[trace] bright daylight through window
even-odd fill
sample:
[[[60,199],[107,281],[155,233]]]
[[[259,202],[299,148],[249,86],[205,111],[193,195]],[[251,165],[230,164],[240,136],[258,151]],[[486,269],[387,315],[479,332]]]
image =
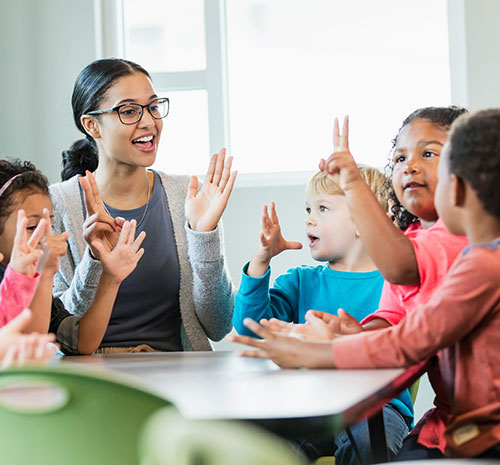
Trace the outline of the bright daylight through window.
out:
[[[229,106],[229,143],[239,173],[315,171],[319,159],[330,154],[333,118],[349,113],[351,120],[351,148],[358,161],[381,167],[385,165],[392,138],[406,115],[418,107],[429,105],[446,105],[450,103],[449,57],[446,0],[422,0],[418,2],[353,0],[236,0],[212,0],[124,0],[125,55],[157,74],[172,72],[198,72],[211,66],[211,56],[206,53],[205,32],[205,9],[217,5],[225,15],[227,46],[227,87]],[[159,95],[170,97],[171,111],[166,121],[156,167],[179,173],[203,172],[210,152],[209,144],[211,125],[224,124],[210,120],[206,88],[168,89],[168,77],[161,88],[157,85]]]

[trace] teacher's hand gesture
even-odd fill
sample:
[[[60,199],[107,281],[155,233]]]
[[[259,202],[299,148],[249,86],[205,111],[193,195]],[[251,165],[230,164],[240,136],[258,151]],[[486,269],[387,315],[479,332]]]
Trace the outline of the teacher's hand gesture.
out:
[[[100,250],[94,246],[96,239],[107,252],[111,252],[117,244],[120,234],[121,226],[124,220],[120,218],[113,218],[107,212],[101,199],[95,179],[91,172],[86,171],[86,177],[80,177],[78,180],[83,190],[87,212],[87,217],[83,225],[83,233],[85,240],[89,246],[93,256],[100,261],[101,257]]]
[[[215,229],[225,209],[237,175],[236,171],[231,172],[231,168],[233,157],[231,156],[225,159],[226,151],[224,147],[219,153],[212,156],[206,176],[200,190],[198,192],[198,180],[196,176],[192,176],[189,184],[185,206],[185,215],[190,227],[195,231],[202,232],[210,231]]]

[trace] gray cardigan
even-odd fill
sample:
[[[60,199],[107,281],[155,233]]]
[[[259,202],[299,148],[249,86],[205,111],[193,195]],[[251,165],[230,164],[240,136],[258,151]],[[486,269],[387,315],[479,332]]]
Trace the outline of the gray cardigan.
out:
[[[193,231],[188,227],[184,213],[184,204],[189,180],[188,176],[172,176],[159,172],[162,184],[168,199],[178,256],[180,273],[179,303],[181,314],[181,337],[184,350],[194,350],[199,351],[212,349],[209,339],[217,341],[223,338],[232,328],[232,317],[234,301],[234,290],[225,261],[223,249],[223,232],[220,223],[214,231],[202,233]],[[101,263],[91,257],[88,247],[83,237],[84,208],[82,204],[77,175],[67,181],[49,186],[54,209],[54,217],[53,228],[55,233],[69,232],[68,253],[61,259],[59,271],[54,278],[54,295],[60,298],[68,310],[75,315],[82,315],[93,301],[102,271]]]

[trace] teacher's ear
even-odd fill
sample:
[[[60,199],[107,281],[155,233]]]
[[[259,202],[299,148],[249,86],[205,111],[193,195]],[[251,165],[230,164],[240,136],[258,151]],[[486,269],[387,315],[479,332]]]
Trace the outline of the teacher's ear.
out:
[[[89,135],[95,139],[100,138],[100,134],[99,125],[98,125],[96,120],[93,116],[89,115],[81,115],[80,120],[81,124],[87,133]]]

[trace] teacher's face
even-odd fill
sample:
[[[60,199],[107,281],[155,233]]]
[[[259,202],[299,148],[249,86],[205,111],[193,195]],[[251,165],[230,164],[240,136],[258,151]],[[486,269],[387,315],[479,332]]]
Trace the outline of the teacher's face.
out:
[[[99,149],[99,159],[106,158],[117,163],[133,166],[149,167],[154,163],[163,126],[163,120],[153,118],[147,108],[143,108],[142,118],[136,123],[126,125],[121,122],[117,112],[108,113],[100,115],[96,118],[97,128],[97,137],[94,137]],[[142,105],[146,105],[158,98],[148,77],[139,72],[117,79],[106,93],[98,109],[109,109],[127,103],[136,103]]]

